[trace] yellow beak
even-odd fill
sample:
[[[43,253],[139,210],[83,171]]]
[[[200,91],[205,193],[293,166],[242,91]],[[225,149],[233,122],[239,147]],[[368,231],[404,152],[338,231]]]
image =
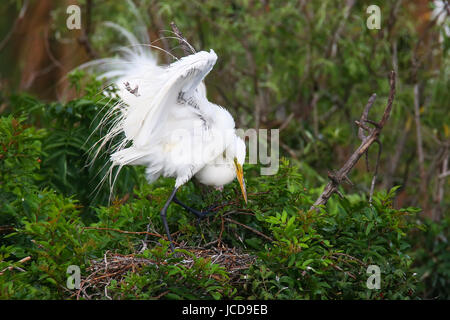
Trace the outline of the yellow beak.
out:
[[[247,196],[244,178],[243,173],[243,168],[237,161],[235,157],[234,161],[236,169],[237,178],[240,184],[241,189],[246,205],[247,203]]]

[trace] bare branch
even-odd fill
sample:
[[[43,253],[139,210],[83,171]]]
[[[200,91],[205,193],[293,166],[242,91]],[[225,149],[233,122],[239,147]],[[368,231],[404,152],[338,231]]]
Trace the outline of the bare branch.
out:
[[[0,43],[0,51],[4,48],[14,33],[16,29],[19,24],[23,19],[27,9],[29,1],[27,0],[26,0],[23,5],[20,11],[18,16],[15,20],[12,27],[9,31],[5,37]]]
[[[18,270],[22,272],[24,272],[26,271],[21,268],[13,265],[14,266],[9,266],[5,268],[1,271],[0,272],[0,276],[2,276],[8,269],[9,271],[14,269]],[[31,260],[31,256],[28,256],[24,258],[17,262],[18,263],[22,264],[30,260]]]
[[[369,98],[368,102],[365,107],[359,122],[357,124],[359,127],[358,133],[358,137],[362,140],[363,140],[367,137],[364,134],[364,128],[367,132],[371,130],[365,126],[364,123],[368,122],[368,116],[369,112],[375,101],[377,95],[375,93]]]
[[[426,176],[424,160],[423,142],[421,125],[420,116],[420,100],[419,83],[414,84],[414,109],[416,129],[417,147],[417,151],[419,166],[419,173],[421,181],[420,186],[420,193],[423,198],[426,191]],[[425,202],[422,203],[425,204]]]
[[[192,45],[190,45],[188,41],[186,39],[182,34],[174,22],[172,21],[170,24],[172,29],[179,41],[181,47],[185,55],[189,55],[194,53],[196,52]]]
[[[382,145],[380,141],[380,140],[377,139],[375,142],[379,145],[377,157],[374,174],[372,179],[371,186],[369,194],[369,203],[372,203],[372,199],[374,191],[375,184],[377,177],[378,172],[379,164],[380,159],[382,150]],[[366,152],[366,157],[368,154],[368,152]]]
[[[335,31],[327,48],[326,57],[330,57],[333,58],[336,56],[337,50],[337,43],[343,31],[350,14],[351,11],[355,3],[355,0],[347,0],[346,3],[343,13],[343,16],[339,23],[339,24],[335,30]]]
[[[450,176],[450,170],[448,171],[446,171],[439,175],[438,178],[440,179],[447,178],[445,177]]]
[[[239,225],[247,229],[264,238],[272,242],[274,241],[272,238],[255,229],[237,221],[229,218],[225,218],[223,219],[231,223]]]
[[[90,58],[98,58],[99,56],[92,46],[89,37],[91,30],[92,7],[92,0],[87,0],[86,5],[86,23],[85,27],[82,32],[82,34],[78,39],[78,43],[82,46],[83,46],[86,52]]]
[[[332,195],[333,193],[337,193],[338,187],[344,180],[348,180],[348,174],[356,164],[361,157],[366,153],[372,144],[376,142],[379,143],[379,136],[390,115],[395,95],[395,72],[391,70],[390,77],[390,91],[387,104],[380,122],[374,122],[367,119],[369,111],[373,104],[375,97],[374,95],[371,96],[363,112],[363,114],[359,123],[360,127],[358,135],[363,138],[360,145],[350,157],[343,166],[343,167],[333,174],[329,173],[330,182],[325,187],[323,191],[310,209],[317,209],[318,206],[326,204],[328,200]],[[369,130],[366,137],[361,129],[369,129],[366,127],[361,127],[363,122],[376,124],[374,128]],[[378,159],[375,171],[375,176],[376,176],[378,168]],[[381,149],[381,144],[378,155],[379,160]]]

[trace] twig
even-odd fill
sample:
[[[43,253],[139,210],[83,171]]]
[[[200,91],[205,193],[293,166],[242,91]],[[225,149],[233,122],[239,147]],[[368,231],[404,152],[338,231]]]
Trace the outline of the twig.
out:
[[[320,114],[319,121],[319,122],[323,122],[325,121],[331,116],[339,109],[339,105],[338,104],[334,104],[330,109],[321,115]]]
[[[333,264],[331,264],[332,267],[339,271],[343,272],[349,276],[354,279],[356,279],[356,277],[351,273],[342,269],[342,268],[337,265]]]
[[[406,122],[403,129],[402,128],[401,133],[397,140],[396,145],[394,149],[396,151],[388,162],[389,164],[388,173],[384,177],[383,188],[389,188],[392,186],[392,182],[394,178],[395,173],[400,162],[401,157],[404,151],[405,147],[411,127],[412,118],[409,118]]]
[[[438,168],[438,174],[436,184],[435,202],[435,206],[432,213],[432,219],[435,221],[440,221],[442,216],[443,208],[444,193],[446,176],[447,178],[450,174],[450,170],[448,169],[449,159],[449,147],[444,144],[444,149],[442,163],[441,174]]]
[[[442,179],[450,175],[450,171],[446,171],[442,173],[437,177],[440,179]]]
[[[92,4],[92,0],[87,0],[86,5],[86,25],[82,32],[82,34],[78,39],[78,43],[82,46],[83,46],[86,52],[89,56],[91,58],[97,58],[99,57],[98,53],[94,50],[91,44],[89,39],[89,35],[91,31],[91,20]]]
[[[293,149],[290,148],[290,147],[280,140],[279,142],[280,146],[284,149],[289,153],[291,157],[298,161],[299,161],[299,157],[298,156]]]
[[[55,58],[51,51],[49,40],[49,30],[48,26],[45,30],[45,38],[44,45],[47,53],[50,59],[58,68],[63,69],[63,67],[61,63]]]
[[[0,226],[0,233],[9,233],[14,231],[16,229],[12,226],[6,225],[4,226]]]
[[[359,259],[348,254],[339,252],[334,252],[333,255],[343,256],[355,261],[359,263],[364,266],[366,266],[368,265]]]
[[[153,299],[157,300],[169,293],[170,293],[170,290],[166,290],[168,291],[165,291],[158,295],[152,298]]]
[[[178,39],[181,47],[185,55],[189,55],[194,53],[196,52],[192,45],[190,45],[188,41],[186,39],[182,34],[174,22],[172,21],[170,24],[172,29],[174,33]]]
[[[372,203],[372,199],[374,191],[375,184],[377,177],[379,165],[382,149],[382,145],[379,139],[375,140],[375,142],[379,145],[377,157],[374,174],[372,179],[371,186],[369,194],[369,203]],[[366,152],[366,158],[368,153],[369,152]]]
[[[318,210],[318,206],[326,204],[331,195],[337,192],[339,184],[344,180],[348,179],[346,177],[358,161],[368,150],[371,145],[379,140],[379,136],[390,115],[395,95],[395,72],[391,70],[390,77],[390,91],[387,105],[384,111],[382,118],[379,122],[374,122],[367,119],[369,111],[373,104],[376,95],[371,96],[363,112],[363,114],[359,123],[360,127],[358,134],[358,136],[363,139],[360,145],[341,168],[334,174],[329,174],[330,182],[325,187],[323,191],[310,209]],[[370,129],[364,124],[367,123],[374,124],[374,128]],[[368,131],[367,137],[362,130],[363,129]]]
[[[294,117],[294,113],[292,111],[289,115],[283,122],[278,129],[280,132],[286,128]]]
[[[5,268],[1,271],[0,272],[0,276],[4,274],[5,271],[9,270],[16,269],[22,272],[24,272],[26,271],[21,268],[16,266],[10,266]],[[17,263],[21,263],[22,264],[30,260],[31,260],[31,256],[28,256],[18,261]]]
[[[320,98],[320,95],[318,91],[315,91],[313,94],[312,101],[311,99],[310,109],[312,110],[313,116],[313,126],[314,134],[315,138],[318,138],[319,134],[319,122],[318,107],[317,105]],[[316,146],[316,144],[313,145]]]
[[[425,207],[426,201],[426,194],[425,196],[427,186],[426,183],[426,175],[424,161],[423,141],[420,117],[420,100],[419,83],[416,82],[414,86],[414,109],[416,129],[417,147],[417,152],[419,167],[419,173],[421,181],[420,184],[420,193],[421,197],[424,201],[422,202],[422,206]]]
[[[163,239],[168,240],[167,237],[163,236],[159,234],[146,231],[135,231],[137,232],[123,230],[110,228],[102,227],[84,227],[81,229],[85,230],[89,230],[108,231],[112,231],[126,234],[130,234],[139,235],[144,234],[153,236],[158,237]],[[174,241],[173,242],[178,245],[179,244]]]
[[[221,230],[219,236],[217,240],[218,244],[217,246],[220,247],[222,241],[222,237],[224,230],[224,218],[222,214],[221,219]]]
[[[358,137],[362,140],[366,139],[367,138],[364,133],[364,129],[368,131],[369,131],[369,128],[364,125],[368,120],[368,114],[375,101],[376,97],[376,96],[375,92],[369,99],[368,102],[365,107],[361,117],[359,123],[357,123],[359,127],[358,132]]]
[[[272,242],[274,241],[272,238],[255,229],[248,226],[235,220],[228,218],[223,218],[227,221],[241,226],[247,229],[264,238]]]
[[[355,0],[347,0],[346,3],[344,10],[343,16],[339,23],[338,27],[336,28],[334,33],[328,46],[326,54],[326,58],[327,57],[335,58],[337,51],[337,43],[345,26],[350,14],[351,10],[355,4]]]
[[[117,253],[106,252],[102,258],[91,260],[89,267],[86,270],[87,276],[81,280],[80,288],[72,295],[79,299],[92,299],[96,296],[107,298],[115,298],[108,291],[108,287],[112,280],[116,280],[119,285],[124,282],[128,272],[138,272],[143,267],[149,265],[159,268],[163,265],[167,265],[169,261],[141,257],[135,254],[124,255]],[[228,248],[223,242],[221,247],[208,249],[202,248],[182,247],[191,253],[187,253],[180,252],[181,261],[175,263],[175,265],[181,265],[185,268],[190,269],[194,267],[195,263],[193,255],[197,258],[209,258],[213,264],[217,264],[225,268],[230,277],[231,283],[238,283],[242,278],[243,274],[242,270],[246,270],[256,261],[256,257],[245,253],[236,252],[235,248]],[[167,290],[152,298],[159,299],[172,290]],[[210,277],[220,280],[220,275],[214,274]]]
[[[18,25],[22,19],[23,19],[27,9],[29,1],[27,0],[26,0],[23,5],[20,11],[18,16],[15,20],[12,27],[9,31],[5,37],[0,43],[0,51],[4,48],[11,37],[14,33]]]

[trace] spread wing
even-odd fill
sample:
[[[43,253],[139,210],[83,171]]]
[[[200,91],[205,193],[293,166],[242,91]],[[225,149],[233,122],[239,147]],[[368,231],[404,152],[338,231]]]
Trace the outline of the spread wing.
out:
[[[98,128],[109,125],[108,131],[91,149],[94,153],[91,164],[106,146],[111,157],[111,165],[101,184],[109,177],[112,190],[115,181],[121,168],[125,165],[147,165],[147,178],[151,180],[159,176],[164,165],[157,155],[170,131],[181,127],[192,131],[198,127],[199,122],[209,127],[213,122],[214,111],[206,97],[206,90],[203,81],[216,62],[217,56],[213,50],[209,52],[203,51],[184,57],[166,66],[158,66],[156,57],[148,50],[144,50],[145,46],[154,47],[150,44],[138,44],[138,39],[125,29],[113,23],[106,24],[117,31],[128,40],[129,45],[118,48],[118,56],[90,61],[79,68],[94,68],[103,72],[99,77],[115,84],[118,89],[117,94],[120,99],[105,114]],[[119,168],[113,178],[113,169],[116,165]]]
[[[163,130],[167,129],[165,125],[169,120],[174,128],[178,122],[189,121],[194,117],[204,122],[209,121],[211,112],[206,96],[206,92],[203,80],[213,67],[218,57],[213,50],[209,52],[203,51],[184,57],[167,66],[158,66],[155,57],[132,42],[132,49],[125,47],[118,49],[122,56],[98,60],[90,63],[99,65],[104,72],[100,77],[113,80],[119,90],[118,95],[121,100],[107,112],[100,125],[107,123],[113,123],[109,130],[96,145],[97,149],[94,160],[102,148],[114,139],[114,145],[110,149],[113,165],[141,164],[140,160],[148,154],[148,150],[155,146],[164,134]]]
[[[165,122],[174,114],[186,112],[186,110],[179,110],[186,108],[197,115],[202,121],[208,121],[209,117],[209,112],[203,83],[202,82],[205,77],[213,67],[217,59],[217,56],[212,49],[210,52],[203,51],[183,58],[160,70],[161,74],[156,81],[151,81],[147,84],[144,80],[139,87],[141,95],[133,97],[135,101],[140,100],[137,107],[130,108],[123,123],[123,129],[127,136],[127,139],[132,140],[135,147],[143,147],[151,145],[153,139],[159,135],[161,130],[163,130]],[[148,86],[153,86],[152,89],[146,90]],[[154,88],[158,88],[156,93]]]

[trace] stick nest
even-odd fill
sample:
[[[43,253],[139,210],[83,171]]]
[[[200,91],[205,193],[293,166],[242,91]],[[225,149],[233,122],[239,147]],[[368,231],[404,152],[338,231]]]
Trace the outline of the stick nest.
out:
[[[88,276],[81,279],[80,288],[74,295],[77,299],[85,299],[89,300],[96,299],[112,299],[107,292],[109,285],[113,279],[119,283],[124,281],[129,272],[138,272],[143,267],[150,265],[156,265],[165,263],[165,261],[155,261],[154,259],[144,258],[136,254],[129,254],[127,255],[106,251],[103,258],[91,260],[91,264],[87,269]],[[183,249],[193,254],[197,258],[209,259],[213,263],[222,266],[228,274],[232,283],[235,284],[243,280],[244,271],[248,269],[256,260],[256,256],[240,252],[234,248],[229,248],[222,243],[220,247],[204,248],[191,248],[181,246]],[[192,268],[194,261],[193,257],[183,252],[177,252],[177,256],[183,260],[176,264],[181,264],[188,268]],[[159,296],[153,297],[158,299],[169,292],[168,290]]]

